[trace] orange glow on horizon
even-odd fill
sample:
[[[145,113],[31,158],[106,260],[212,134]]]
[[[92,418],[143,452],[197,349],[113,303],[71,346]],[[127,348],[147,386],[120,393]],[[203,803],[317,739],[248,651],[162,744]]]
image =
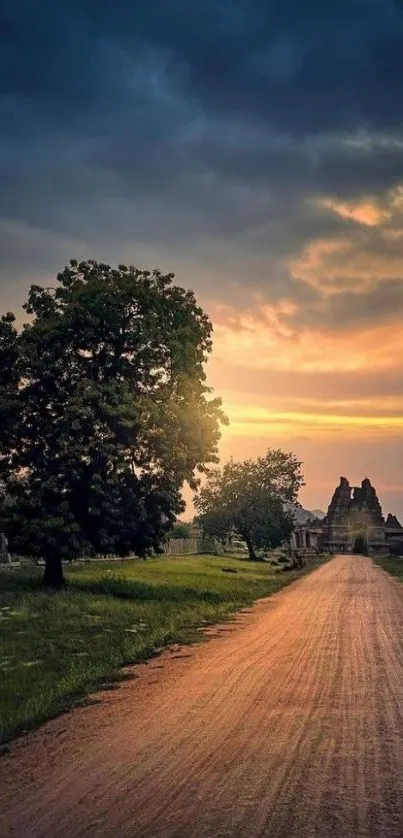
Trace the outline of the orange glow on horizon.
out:
[[[396,367],[396,357],[403,354],[403,333],[399,325],[368,325],[355,332],[331,330],[327,331],[305,327],[298,332],[290,326],[280,329],[269,322],[266,327],[250,313],[239,320],[236,327],[231,323],[226,322],[216,323],[214,335],[214,353],[216,357],[235,366],[245,367],[258,370],[285,370],[308,372],[342,371],[347,372],[364,371],[369,368],[375,373]]]
[[[293,435],[297,432],[316,433],[335,431],[351,431],[354,437],[358,431],[366,430],[377,431],[383,434],[390,432],[403,431],[403,415],[352,415],[340,413],[329,413],[274,410],[224,402],[225,409],[230,421],[229,427],[224,430],[224,436],[257,436],[278,434],[286,436]]]

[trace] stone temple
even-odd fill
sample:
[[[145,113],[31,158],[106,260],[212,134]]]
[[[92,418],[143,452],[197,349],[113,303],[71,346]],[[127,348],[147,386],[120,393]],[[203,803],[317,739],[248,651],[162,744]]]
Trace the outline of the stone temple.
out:
[[[329,505],[326,517],[321,523],[322,527],[322,542],[324,551],[334,553],[365,553],[371,555],[388,555],[391,542],[403,539],[403,530],[397,519],[393,516],[389,515],[386,521],[375,489],[368,478],[364,479],[359,487],[351,487],[348,480],[341,476],[339,485],[336,489]]]

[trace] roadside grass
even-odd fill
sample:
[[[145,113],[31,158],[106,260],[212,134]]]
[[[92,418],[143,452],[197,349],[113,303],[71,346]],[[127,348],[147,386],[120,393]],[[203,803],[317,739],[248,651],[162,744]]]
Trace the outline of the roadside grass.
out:
[[[0,741],[4,743],[14,736],[71,707],[88,692],[123,679],[120,667],[151,657],[163,646],[173,642],[193,642],[202,638],[195,628],[228,618],[231,613],[261,597],[270,595],[300,576],[301,572],[279,573],[267,563],[246,561],[238,558],[205,555],[173,559],[159,558],[143,561],[103,562],[72,566],[66,570],[68,585],[65,591],[50,593],[41,589],[41,571],[35,569],[2,572],[0,576]]]
[[[376,557],[374,560],[376,564],[382,567],[387,572],[403,581],[403,558],[390,557],[386,558],[382,558]]]

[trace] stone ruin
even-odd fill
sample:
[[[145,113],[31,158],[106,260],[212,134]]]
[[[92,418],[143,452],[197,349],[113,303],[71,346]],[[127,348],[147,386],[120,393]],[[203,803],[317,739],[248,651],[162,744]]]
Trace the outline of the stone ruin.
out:
[[[360,487],[351,487],[348,480],[341,476],[339,485],[336,489],[329,505],[327,515],[323,522],[323,550],[335,553],[366,553],[370,555],[387,555],[392,541],[403,537],[403,529],[395,516],[389,515],[386,522],[383,516],[381,506],[375,489],[368,478],[363,479]]]

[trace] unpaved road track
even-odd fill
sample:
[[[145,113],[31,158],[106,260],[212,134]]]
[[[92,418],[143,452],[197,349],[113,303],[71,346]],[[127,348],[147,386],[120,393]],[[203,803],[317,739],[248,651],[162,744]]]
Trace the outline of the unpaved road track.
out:
[[[282,593],[238,617],[235,623],[218,628],[209,643],[172,652],[134,669],[137,677],[117,691],[101,694],[102,701],[54,720],[12,746],[10,756],[0,761],[1,835],[22,838],[75,838],[79,836],[138,836],[142,838],[254,838],[371,837],[403,837],[403,589],[367,559],[339,556]]]

